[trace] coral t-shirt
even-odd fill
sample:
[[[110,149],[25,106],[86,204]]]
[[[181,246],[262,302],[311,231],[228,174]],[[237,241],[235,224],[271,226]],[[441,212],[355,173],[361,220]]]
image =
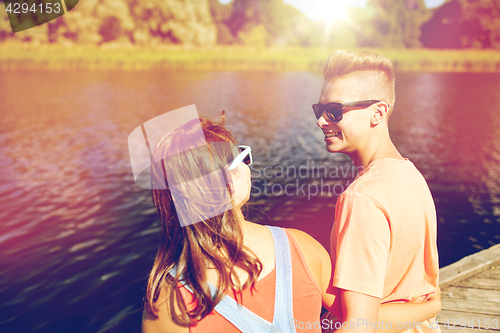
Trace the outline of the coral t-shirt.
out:
[[[382,303],[393,302],[417,302],[426,300],[428,296],[436,291],[438,284],[439,265],[436,238],[437,231],[436,212],[433,199],[425,179],[409,159],[402,160],[387,158],[374,161],[361,173],[338,199],[331,239],[331,254],[334,265],[333,286],[338,288],[352,291],[380,298]],[[432,322],[432,331],[440,332],[437,323]]]
[[[292,235],[285,228],[290,244],[292,267],[293,311],[294,319],[294,323],[292,323],[297,332],[321,332],[320,320],[321,304],[322,304],[320,287],[314,279],[310,271],[299,247]],[[229,296],[240,301],[243,306],[269,322],[273,322],[275,294],[276,268],[267,275],[255,283],[255,289],[251,290],[247,288],[242,291],[242,297],[236,290],[228,294]],[[210,314],[198,322],[196,326],[191,326],[189,332],[191,333],[204,332],[214,332],[235,333],[240,332],[238,329],[216,311],[212,311]],[[186,288],[181,287],[180,289],[189,310],[193,309],[197,302]]]

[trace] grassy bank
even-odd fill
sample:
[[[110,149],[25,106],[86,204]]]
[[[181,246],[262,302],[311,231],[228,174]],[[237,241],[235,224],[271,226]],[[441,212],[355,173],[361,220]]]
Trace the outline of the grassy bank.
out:
[[[14,70],[37,69],[48,70],[89,69],[152,70],[156,69],[169,70],[261,70],[281,71],[286,70],[306,70],[319,72],[326,57],[332,49],[312,48],[277,48],[263,49],[247,47],[230,47],[192,48],[181,46],[131,47],[116,47],[76,46],[70,47],[58,45],[2,44],[0,48],[0,70]],[[436,50],[422,49],[400,50],[374,49],[373,51],[386,55],[396,63],[397,70],[404,71],[467,72],[500,72],[500,52],[487,50]]]

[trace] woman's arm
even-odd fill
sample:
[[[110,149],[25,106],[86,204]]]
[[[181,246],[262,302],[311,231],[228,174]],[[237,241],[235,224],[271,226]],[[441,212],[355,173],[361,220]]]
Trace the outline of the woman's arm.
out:
[[[313,237],[302,231],[294,229],[287,229],[292,235],[299,246],[309,269],[321,290],[322,298],[322,305],[338,318],[342,317],[342,309],[340,300],[339,291],[337,288],[329,288],[331,276],[332,276],[332,265],[330,257],[325,248],[317,241]]]
[[[441,309],[441,294],[440,289],[438,286],[436,293],[430,296],[429,300],[424,302],[412,303],[387,303],[381,305],[379,313],[379,322],[384,322],[384,326],[376,331],[382,333],[397,333],[405,331],[409,329],[413,323],[421,323],[428,319],[436,317]],[[385,324],[389,322],[393,325],[391,329],[387,328],[387,326],[392,326]]]

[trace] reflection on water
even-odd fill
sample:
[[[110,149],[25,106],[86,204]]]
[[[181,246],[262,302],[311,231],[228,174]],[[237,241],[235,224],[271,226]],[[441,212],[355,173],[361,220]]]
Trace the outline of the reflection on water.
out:
[[[399,75],[397,110],[405,110],[394,116],[392,127],[398,146],[406,156],[410,156],[426,177],[434,196],[438,212],[439,223],[439,246],[442,265],[448,264],[474,251],[485,248],[500,242],[499,224],[500,220],[500,166],[499,145],[500,133],[497,126],[500,121],[500,98],[496,92],[500,84],[500,76],[485,74],[435,74],[426,73]],[[405,134],[405,130],[412,134]]]
[[[336,198],[353,178],[351,164],[347,156],[326,153],[321,131],[317,128],[310,105],[317,101],[322,81],[321,74],[302,72],[266,73],[214,72],[28,72],[0,72],[0,95],[2,115],[0,119],[0,252],[0,332],[139,332],[142,297],[156,247],[159,228],[149,191],[135,186],[129,164],[127,135],[140,124],[160,114],[195,103],[200,114],[217,118],[225,108],[229,126],[241,144],[251,144],[254,155],[252,199],[248,214],[256,221],[306,230],[328,248],[328,236],[332,224]],[[499,74],[464,74],[398,73],[397,102],[390,126],[393,139],[403,155],[411,159],[426,177],[435,199],[438,215],[440,263],[444,266],[474,252],[500,242],[500,97],[497,93],[500,82]]]

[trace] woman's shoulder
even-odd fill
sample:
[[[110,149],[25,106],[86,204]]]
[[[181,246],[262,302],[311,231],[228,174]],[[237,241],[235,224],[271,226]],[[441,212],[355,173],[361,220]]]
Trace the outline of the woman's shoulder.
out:
[[[325,256],[329,258],[328,252],[326,250],[318,241],[307,233],[298,229],[284,228],[287,231],[292,235],[295,240],[298,244],[302,252],[311,252],[316,254],[319,256]]]
[[[286,231],[292,236],[299,248],[309,268],[315,277],[319,277],[321,273],[321,269],[326,265],[330,266],[330,257],[326,249],[315,239],[311,236],[305,232],[297,229],[288,229],[287,227]]]

